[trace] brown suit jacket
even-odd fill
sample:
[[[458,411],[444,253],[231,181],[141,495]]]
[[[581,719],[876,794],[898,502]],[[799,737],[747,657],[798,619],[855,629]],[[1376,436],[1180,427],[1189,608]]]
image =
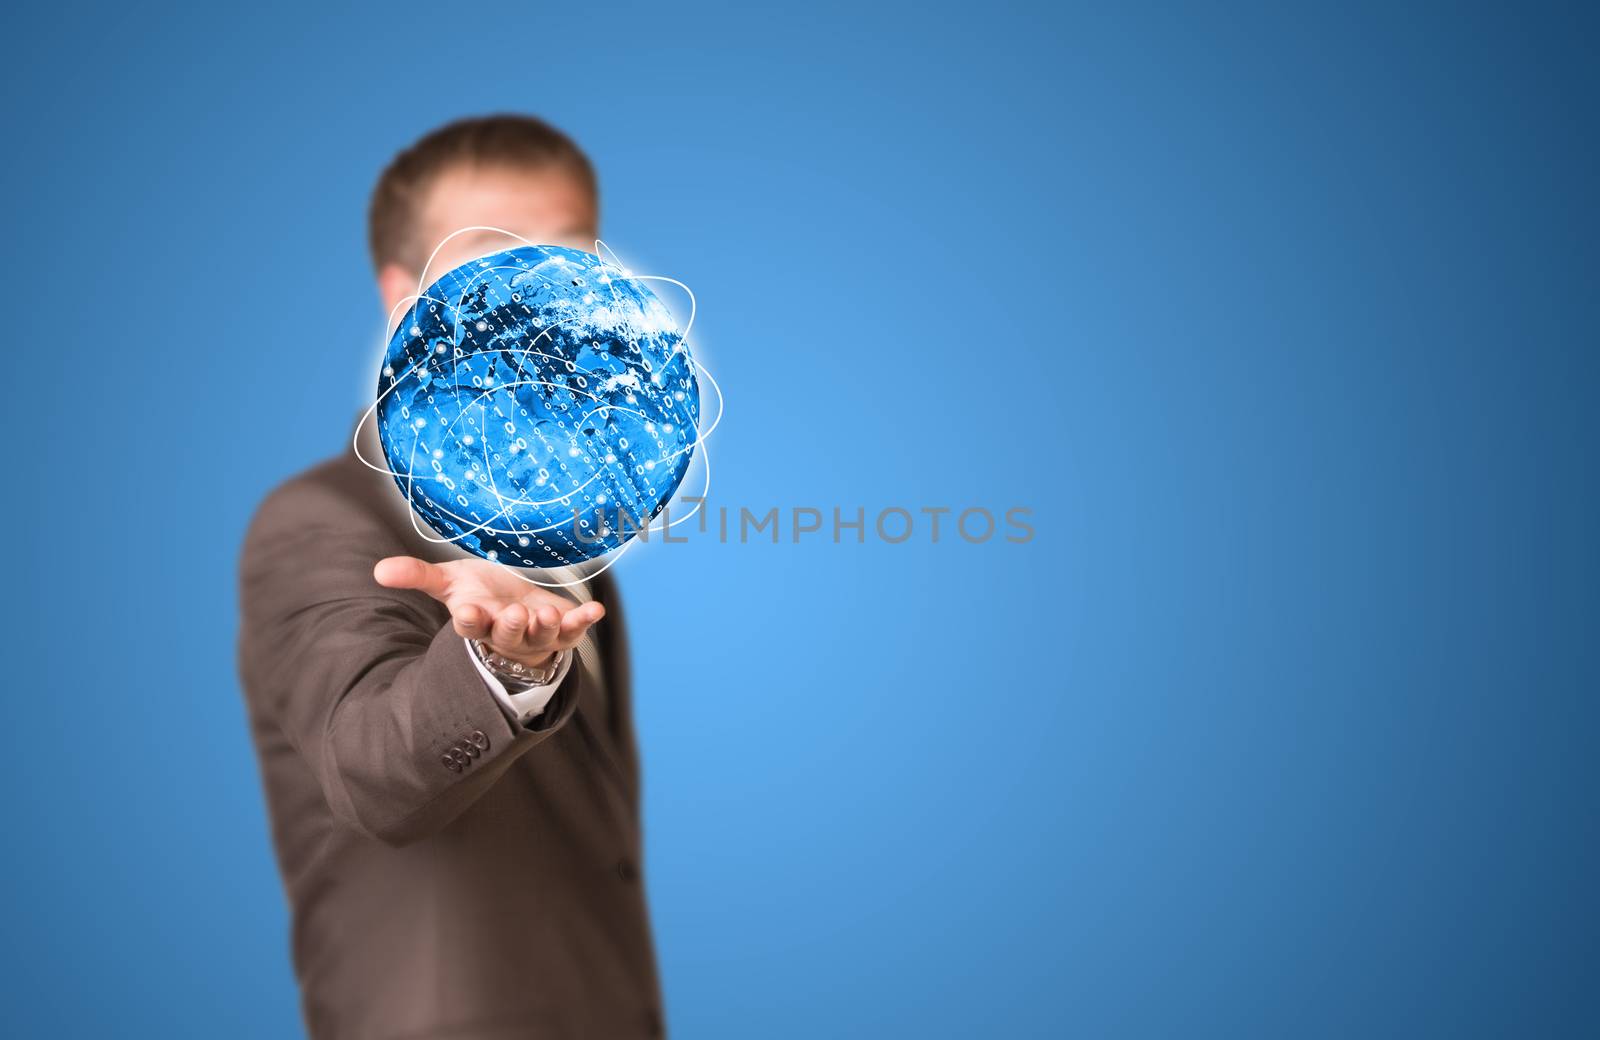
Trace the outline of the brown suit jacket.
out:
[[[644,1037],[661,1033],[660,1001],[640,870],[639,783],[621,613],[613,584],[603,576],[590,584],[609,612],[597,629],[605,687],[579,658],[541,717],[526,729],[513,726],[488,690],[441,606],[420,592],[385,590],[371,578],[375,561],[395,553],[444,560],[457,551],[417,539],[394,483],[347,453],[279,487],[260,508],[248,534],[242,561],[241,673],[279,861],[292,913],[293,953],[309,1033],[320,1040],[381,1038]]]

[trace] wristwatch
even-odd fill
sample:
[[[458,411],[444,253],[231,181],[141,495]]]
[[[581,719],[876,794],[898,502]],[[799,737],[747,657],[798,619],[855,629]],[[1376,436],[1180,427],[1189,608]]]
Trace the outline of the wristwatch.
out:
[[[565,656],[570,651],[562,650],[556,651],[544,666],[535,668],[510,659],[493,651],[479,639],[471,639],[470,644],[475,655],[485,668],[509,688],[526,689],[549,684],[560,672]]]

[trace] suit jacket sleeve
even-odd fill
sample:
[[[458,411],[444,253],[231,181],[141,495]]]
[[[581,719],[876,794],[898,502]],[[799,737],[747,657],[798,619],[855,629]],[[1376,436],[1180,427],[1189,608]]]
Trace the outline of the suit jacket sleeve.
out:
[[[512,724],[483,681],[443,607],[417,591],[382,589],[371,577],[376,559],[407,550],[392,530],[335,488],[290,485],[267,500],[248,534],[241,569],[242,620],[240,655],[247,695],[267,710],[312,770],[334,815],[348,825],[392,845],[418,840],[445,826],[488,789],[517,758],[566,723],[577,706],[583,669],[572,668],[543,714],[524,727]]]

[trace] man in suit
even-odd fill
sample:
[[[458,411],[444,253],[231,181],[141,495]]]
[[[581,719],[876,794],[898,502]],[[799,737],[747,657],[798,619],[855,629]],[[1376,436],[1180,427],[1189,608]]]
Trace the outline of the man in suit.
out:
[[[644,1037],[661,1033],[660,1000],[640,874],[639,783],[623,627],[613,583],[604,575],[555,591],[526,583],[499,566],[417,537],[392,478],[364,466],[349,449],[273,491],[253,520],[241,561],[241,672],[281,870],[292,910],[294,960],[308,1029],[315,1038]],[[433,132],[395,158],[374,190],[368,230],[380,293],[390,315],[411,294],[434,246],[456,229],[480,225],[502,228],[535,242],[593,248],[598,221],[597,187],[589,162],[568,138],[536,119],[506,116],[462,121]],[[504,238],[475,232],[451,239],[427,267],[431,278],[470,258],[506,246]],[[366,459],[383,458],[368,423]]]

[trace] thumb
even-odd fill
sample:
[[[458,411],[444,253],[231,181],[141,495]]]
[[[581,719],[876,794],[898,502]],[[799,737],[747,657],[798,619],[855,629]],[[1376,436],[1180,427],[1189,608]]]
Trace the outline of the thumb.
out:
[[[442,567],[413,557],[399,556],[381,559],[374,568],[374,577],[378,584],[388,588],[419,590],[436,599],[443,599],[447,592],[449,581],[446,573]]]

